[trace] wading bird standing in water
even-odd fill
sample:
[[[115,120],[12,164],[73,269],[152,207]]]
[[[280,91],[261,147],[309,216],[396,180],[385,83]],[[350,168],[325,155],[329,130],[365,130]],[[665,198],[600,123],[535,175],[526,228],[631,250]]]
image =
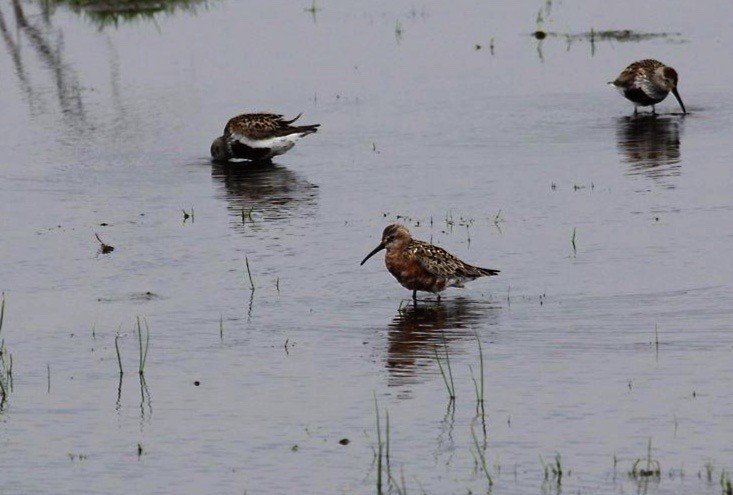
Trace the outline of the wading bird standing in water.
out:
[[[417,301],[416,293],[418,290],[438,294],[448,287],[463,287],[463,283],[484,276],[498,275],[499,270],[481,268],[467,264],[443,249],[419,240],[413,239],[407,228],[400,224],[392,224],[385,228],[383,232],[381,243],[362,260],[361,266],[372,256],[382,250],[386,249],[385,262],[388,270],[402,286],[413,291],[413,302]]]
[[[646,59],[631,64],[625,69],[620,74],[615,80],[608,83],[618,89],[620,93],[634,104],[634,114],[636,114],[638,106],[652,106],[652,112],[655,113],[655,105],[663,101],[670,91],[675,96],[683,112],[687,113],[677,89],[678,81],[678,73],[673,69],[656,60]]]
[[[232,158],[256,161],[266,161],[291,149],[299,139],[309,134],[317,132],[319,124],[296,126],[291,125],[299,118],[301,114],[290,120],[284,120],[282,115],[269,113],[252,113],[237,116],[230,119],[226,124],[223,135],[215,139],[211,146],[211,156],[215,162],[225,162]]]

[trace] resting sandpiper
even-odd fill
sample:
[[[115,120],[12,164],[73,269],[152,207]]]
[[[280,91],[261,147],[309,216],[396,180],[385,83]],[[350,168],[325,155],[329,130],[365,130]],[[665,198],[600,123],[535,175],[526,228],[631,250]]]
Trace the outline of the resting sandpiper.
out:
[[[292,125],[301,115],[289,120],[284,120],[282,115],[269,113],[251,113],[237,116],[230,119],[226,124],[223,135],[215,139],[211,146],[211,155],[214,161],[225,162],[232,158],[244,159],[254,161],[270,160],[272,157],[283,154],[292,148],[298,139],[317,131],[320,124],[297,126]]]

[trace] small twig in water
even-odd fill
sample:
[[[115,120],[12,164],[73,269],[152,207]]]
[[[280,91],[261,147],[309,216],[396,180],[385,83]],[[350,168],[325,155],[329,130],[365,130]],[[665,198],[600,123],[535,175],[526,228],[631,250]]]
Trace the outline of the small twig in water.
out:
[[[120,336],[119,331],[115,337],[115,344],[117,359],[118,360],[119,372],[120,376],[123,375],[123,371],[121,359],[121,356],[118,342],[120,338]]]
[[[183,220],[184,224],[190,217],[192,223],[194,223],[195,219],[193,206],[192,208],[191,206],[191,212],[190,214],[186,212],[186,211],[182,209],[183,215]]]
[[[477,331],[475,331],[475,335],[477,342],[479,351],[480,367],[480,388],[477,392],[477,399],[482,405],[484,402],[484,363],[482,347],[480,339]]]
[[[107,254],[113,251],[114,247],[103,242],[100,237],[96,232],[95,235],[96,238],[100,244],[99,252],[102,254]]]
[[[141,328],[140,317],[137,317],[137,326],[139,345],[140,356],[139,357],[139,374],[144,376],[144,370],[146,362],[149,345],[149,341],[150,333],[148,325],[146,319],[143,319],[146,329],[146,338],[144,348],[143,345],[143,341],[142,337]]]
[[[577,253],[576,244],[575,239],[576,241],[576,228],[573,228],[573,231],[571,241],[574,255],[578,254]]]
[[[251,290],[253,293],[255,291],[255,287],[253,281],[251,273],[250,268],[247,257],[245,257],[245,262],[249,279]]]

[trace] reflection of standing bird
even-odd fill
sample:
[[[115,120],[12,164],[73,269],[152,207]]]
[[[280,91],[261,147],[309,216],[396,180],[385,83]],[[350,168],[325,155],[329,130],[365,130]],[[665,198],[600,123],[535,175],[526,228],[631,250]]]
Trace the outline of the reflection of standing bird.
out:
[[[437,345],[451,355],[455,353],[452,346],[462,341],[474,340],[476,335],[475,330],[480,325],[482,335],[495,323],[501,307],[488,301],[476,301],[457,297],[446,302],[427,306],[419,305],[408,305],[399,309],[387,329],[387,351],[384,363],[389,374],[388,386],[408,386],[397,393],[402,397],[411,395],[410,385],[426,380],[432,373],[429,368],[436,366],[435,351]]]
[[[316,132],[320,124],[297,126],[291,125],[299,118],[301,114],[290,120],[284,120],[282,115],[267,113],[254,113],[250,114],[244,114],[234,117],[227,122],[223,135],[215,139],[211,146],[211,155],[214,161],[221,162],[234,158],[245,159],[254,161],[263,160],[268,160],[275,156],[283,154],[292,148],[299,139],[309,134]]]
[[[407,228],[399,224],[392,224],[384,229],[381,243],[363,259],[362,266],[371,256],[386,248],[385,263],[390,272],[404,287],[413,291],[413,300],[416,301],[416,290],[438,293],[449,287],[463,287],[463,283],[484,276],[497,275],[500,271],[477,267],[467,264],[441,248],[412,238]]]
[[[673,69],[656,60],[646,59],[631,64],[613,81],[608,83],[615,87],[629,100],[634,103],[636,115],[638,106],[652,106],[652,111],[656,112],[654,106],[664,100],[670,91],[675,97],[681,106],[683,113],[687,113],[677,90],[678,78],[677,72]]]
[[[627,175],[644,175],[653,180],[663,187],[674,188],[674,183],[669,180],[681,174],[681,136],[685,119],[680,116],[659,116],[651,114],[642,115],[618,117],[616,124],[616,134],[617,144],[621,160],[629,165]]]

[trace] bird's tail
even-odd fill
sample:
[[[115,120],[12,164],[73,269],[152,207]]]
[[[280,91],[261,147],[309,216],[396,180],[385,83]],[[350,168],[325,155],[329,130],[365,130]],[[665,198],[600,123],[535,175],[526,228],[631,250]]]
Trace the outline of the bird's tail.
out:
[[[500,270],[483,268],[479,267],[476,267],[478,272],[483,276],[492,276],[500,274]]]
[[[314,124],[310,125],[306,125],[300,126],[295,127],[295,131],[300,133],[301,137],[317,132],[320,125],[321,124]]]
[[[301,117],[302,113],[303,112],[301,112],[292,119],[290,120],[283,120],[282,122],[285,124],[291,124],[298,120]]]

